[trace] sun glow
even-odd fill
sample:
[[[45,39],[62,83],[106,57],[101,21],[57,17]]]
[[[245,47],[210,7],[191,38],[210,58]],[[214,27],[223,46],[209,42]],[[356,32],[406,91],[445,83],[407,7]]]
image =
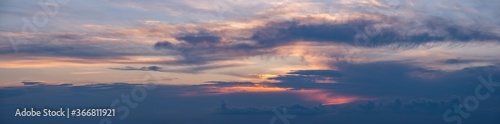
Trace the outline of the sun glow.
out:
[[[257,76],[261,79],[266,79],[270,78],[277,77],[277,75],[271,74],[261,74]]]
[[[335,95],[330,93],[323,90],[300,90],[299,89],[298,94],[302,95],[305,99],[310,101],[321,102],[323,106],[324,105],[333,105],[350,103],[360,99],[360,98],[348,96]]]
[[[255,93],[262,92],[281,92],[286,91],[291,89],[289,88],[274,87],[258,86],[236,86],[232,87],[226,87],[218,88],[218,92],[221,93],[229,93],[246,92],[251,92]]]

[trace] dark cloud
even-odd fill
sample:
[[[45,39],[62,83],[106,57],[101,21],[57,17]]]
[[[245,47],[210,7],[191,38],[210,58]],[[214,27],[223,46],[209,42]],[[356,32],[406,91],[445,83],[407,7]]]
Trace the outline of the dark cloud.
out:
[[[233,113],[252,112],[251,108],[245,109],[238,109],[249,104],[260,105],[255,103],[280,103],[299,100],[289,96],[277,94],[263,94],[259,95],[253,94],[222,94],[216,95],[212,93],[201,94],[201,96],[185,96],[182,94],[203,91],[208,85],[180,86],[170,85],[155,85],[154,89],[147,89],[144,94],[136,94],[134,88],[146,87],[150,85],[122,83],[103,83],[101,84],[78,85],[72,86],[62,86],[49,84],[41,85],[14,87],[4,87],[0,88],[0,111],[0,119],[2,123],[30,123],[34,122],[43,123],[61,122],[86,123],[98,123],[103,118],[88,118],[84,119],[80,118],[61,118],[47,119],[43,118],[21,119],[12,117],[16,108],[33,107],[36,109],[41,109],[49,107],[91,108],[109,108],[112,103],[116,100],[120,100],[124,98],[130,98],[137,106],[128,108],[130,112],[124,121],[117,118],[110,118],[115,123],[122,123],[131,124],[144,122],[144,118],[149,123],[198,123],[191,117],[197,117],[197,119],[210,119],[204,122],[215,122],[219,119],[223,120],[227,116],[236,115],[234,114],[218,114],[214,109],[218,104],[210,104],[221,99],[226,99],[230,101],[238,101],[233,103],[238,104],[231,110]],[[133,95],[145,95],[146,99],[143,101],[133,101]],[[286,97],[294,99],[280,101],[272,101],[277,97]],[[256,99],[260,96],[266,96],[262,100],[258,102],[249,99]],[[260,121],[267,121],[273,115],[269,114]],[[124,111],[117,111],[117,116],[122,116]],[[117,107],[127,106],[127,104],[119,103]],[[255,110],[261,110],[261,106],[255,106]],[[243,120],[252,119],[256,119],[251,117],[244,117]]]
[[[25,86],[36,86],[51,85],[45,82],[33,81],[22,81],[24,82],[20,82]],[[58,84],[51,84],[54,86],[70,86],[73,84],[65,83],[62,83]]]
[[[44,33],[33,33],[23,34],[19,36],[15,35],[12,36],[4,34],[0,36],[6,43],[10,43],[10,46],[0,47],[0,55],[5,55],[16,54],[20,56],[37,57],[54,57],[77,58],[90,60],[99,59],[123,59],[132,56],[146,56],[161,55],[151,50],[151,44],[142,43],[123,40],[119,43],[115,42],[110,42],[106,40],[98,39],[101,37],[91,34],[87,34],[79,32],[62,33],[60,32],[46,32]],[[13,32],[12,34],[18,34]]]
[[[486,77],[490,74],[495,75],[493,80],[497,80],[500,73],[499,67],[495,66],[484,66],[474,67],[453,71],[445,71],[421,68],[408,63],[387,61],[389,62],[380,62],[357,64],[341,63],[335,64],[336,70],[309,70],[293,71],[287,74],[269,79],[281,82],[269,84],[272,85],[297,89],[323,89],[333,91],[338,94],[361,96],[370,98],[387,97],[395,97],[402,96],[415,98],[424,97],[431,98],[447,97],[455,95],[467,95],[470,91],[474,91],[470,88],[482,83],[476,77],[481,76]],[[335,83],[320,83],[324,79],[329,79],[335,81]],[[431,92],[421,92],[423,91],[433,91]]]
[[[478,60],[463,59],[446,59],[448,60],[444,60],[443,63],[446,64],[467,64],[475,62],[478,62]]]
[[[145,56],[156,55],[142,48],[148,48],[145,44],[125,43],[126,45],[122,44],[118,45],[114,43],[97,43],[87,44],[85,40],[79,41],[70,41],[66,39],[46,39],[48,40],[58,40],[53,42],[49,41],[40,41],[45,39],[41,39],[39,40],[30,41],[27,43],[16,43],[12,45],[16,48],[14,52],[11,47],[4,47],[0,48],[0,55],[4,55],[13,54],[33,56],[40,57],[60,57],[79,58],[92,60],[93,59],[102,59],[111,58],[118,59],[123,58],[126,56]]]
[[[163,42],[158,42],[154,44],[154,48],[160,49],[161,48],[169,49],[174,47],[175,46],[171,43],[167,41],[161,41]]]
[[[242,59],[247,58],[253,56],[261,55],[265,55],[270,53],[274,53],[276,51],[269,49],[260,49],[256,46],[244,42],[238,43],[232,43],[212,42],[200,43],[196,42],[196,44],[187,43],[173,44],[168,41],[163,41],[161,42],[157,42],[154,46],[155,49],[160,50],[165,50],[169,51],[170,55],[178,55],[182,56],[178,60],[164,63],[164,64],[185,65],[197,65],[210,64],[219,61],[227,60]]]
[[[232,82],[216,81],[211,81],[207,83],[210,83],[208,84],[201,84],[203,87],[203,85],[212,86],[226,86],[224,87],[233,86],[251,86],[255,84],[254,82]]]
[[[401,95],[402,98],[394,98],[376,99],[369,101],[362,101],[338,105],[315,105],[288,93],[243,93],[221,94],[207,92],[199,95],[187,96],[182,94],[202,91],[207,87],[223,87],[255,85],[251,82],[215,82],[210,84],[186,86],[156,85],[155,89],[146,91],[146,99],[140,102],[134,101],[138,106],[130,109],[130,113],[125,120],[113,119],[113,123],[124,123],[128,124],[143,122],[145,118],[148,123],[197,123],[195,119],[202,119],[206,122],[223,123],[239,122],[244,124],[249,123],[268,123],[274,117],[279,117],[274,113],[293,115],[294,118],[288,118],[291,123],[320,123],[324,122],[339,123],[369,123],[367,122],[359,122],[359,119],[344,119],[348,118],[358,118],[369,119],[373,122],[398,123],[421,123],[423,119],[427,123],[443,123],[442,112],[463,100],[463,98],[457,97],[437,99],[424,98],[414,99]],[[61,118],[47,119],[41,118],[25,119],[11,118],[13,110],[20,107],[32,107],[39,109],[46,107],[57,107],[86,108],[99,107],[108,108],[113,101],[122,99],[122,95],[131,95],[136,87],[141,87],[149,85],[122,83],[109,83],[82,85],[68,85],[64,86],[47,83],[43,85],[38,85],[0,88],[0,111],[0,118],[3,123],[29,123],[33,122],[44,123],[58,122],[89,123],[99,123],[101,118]],[[497,94],[493,94],[488,100],[481,101],[481,107],[472,113],[471,118],[464,119],[464,121],[473,122],[498,123],[499,120],[491,117],[499,114],[497,104],[500,99]],[[377,116],[377,118],[370,118],[370,116]],[[116,113],[119,117],[122,112]]]
[[[128,66],[121,68],[111,68],[109,69],[116,70],[132,70],[147,71],[154,71],[165,72],[167,71],[162,68],[163,67],[155,66],[141,67],[139,68]]]
[[[260,45],[268,47],[274,47],[298,41],[299,40],[317,41],[319,42],[323,41],[327,41],[350,42],[354,40],[356,33],[353,26],[349,24],[333,24],[327,23],[304,25],[306,24],[300,24],[300,20],[293,20],[295,21],[279,22],[269,22],[266,26],[261,28],[257,30],[251,38],[257,42]],[[359,25],[367,25],[368,22],[359,22]]]
[[[256,31],[251,38],[261,45],[272,47],[286,44],[298,41],[343,43],[351,45],[368,47],[370,46],[375,47],[393,44],[397,44],[410,47],[424,43],[444,41],[458,42],[465,41],[500,40],[500,37],[486,29],[476,29],[467,27],[460,25],[454,20],[448,20],[444,18],[436,17],[432,17],[428,19],[416,20],[421,22],[406,24],[401,18],[395,17],[386,17],[382,16],[383,20],[379,20],[357,19],[342,23],[338,22],[327,22],[317,19],[321,23],[304,24],[304,22],[315,20],[314,18],[297,19],[292,21],[280,22],[271,22],[264,27]],[[380,25],[391,25],[387,27],[380,27]],[[417,26],[418,23],[423,23],[422,26]],[[414,27],[412,28],[403,28],[405,27]]]
[[[299,42],[311,42],[320,43],[343,44],[362,47],[375,47],[392,46],[404,48],[412,48],[426,43],[439,42],[451,42],[455,43],[474,42],[495,42],[500,40],[500,38],[493,29],[484,28],[480,26],[463,25],[457,20],[453,20],[441,17],[430,16],[416,20],[411,20],[401,17],[393,17],[370,14],[380,19],[365,18],[351,19],[345,22],[329,21],[323,18],[314,17],[295,18],[283,21],[268,21],[264,26],[258,27],[253,27],[249,36],[244,38],[240,37],[236,38],[227,36],[220,32],[208,32],[204,29],[198,29],[205,33],[191,34],[182,34],[175,36],[176,40],[183,42],[174,44],[169,41],[159,41],[153,47],[160,50],[170,50],[172,54],[182,55],[182,59],[170,64],[206,64],[217,61],[240,59],[248,57],[263,55],[273,55],[277,52],[273,49]],[[241,34],[243,37],[247,34]],[[222,42],[223,39],[228,42]],[[242,32],[248,33],[247,30]]]
[[[215,45],[221,42],[222,40],[222,38],[218,36],[206,34],[195,34],[191,35],[187,35],[176,37],[177,40],[185,41],[186,42],[193,45],[206,45],[210,46],[211,45]]]
[[[22,81],[23,85],[28,86],[37,85],[44,84],[42,82],[38,82],[28,81],[23,81],[23,83]]]
[[[234,67],[239,66],[243,66],[239,64],[227,64],[225,65],[205,65],[191,66],[183,68],[177,69],[165,69],[159,66],[154,66],[140,67],[136,67],[128,66],[120,68],[108,68],[114,70],[135,71],[149,71],[166,72],[185,73],[198,73],[209,70],[223,68]]]
[[[332,70],[298,70],[290,72],[287,74],[307,75],[305,76],[323,76],[335,78],[336,77],[341,77],[342,75],[338,71]]]
[[[276,113],[274,112],[278,112],[281,113],[286,111],[286,114],[289,114],[294,116],[313,115],[318,115],[327,113],[329,110],[323,106],[319,106],[309,107],[299,104],[287,105],[283,105],[275,107],[231,107],[224,101],[222,101],[221,105],[216,114],[235,115],[259,115],[257,114],[272,115]]]

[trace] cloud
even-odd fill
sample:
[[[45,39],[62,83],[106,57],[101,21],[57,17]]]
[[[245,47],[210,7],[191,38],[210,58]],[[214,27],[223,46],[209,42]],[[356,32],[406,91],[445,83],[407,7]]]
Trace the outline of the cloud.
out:
[[[195,34],[193,35],[189,35],[179,36],[175,38],[178,40],[184,41],[186,42],[193,45],[201,45],[199,44],[207,45],[211,46],[212,45],[220,43],[222,40],[222,38],[218,36],[216,36],[205,34]]]
[[[262,114],[267,115],[271,115],[275,114],[274,111],[281,112],[287,111],[285,113],[296,116],[311,115],[318,115],[327,113],[328,110],[321,106],[308,107],[300,104],[287,105],[283,105],[272,108],[264,107],[229,107],[229,105],[224,101],[222,101],[221,106],[215,114],[234,115],[258,115]]]
[[[450,71],[446,71],[422,68],[407,63],[387,61],[389,62],[380,62],[356,64],[354,63],[341,63],[335,64],[336,70],[307,70],[293,71],[285,75],[280,75],[274,78],[269,78],[269,80],[275,80],[279,83],[271,83],[268,85],[297,89],[321,89],[333,92],[340,95],[349,95],[358,96],[366,98],[373,98],[392,97],[405,96],[406,98],[431,97],[435,98],[456,95],[467,95],[469,91],[474,91],[470,87],[481,83],[477,80],[477,76],[484,76],[489,74],[500,75],[499,67],[493,65],[489,66],[482,66],[466,68],[460,70]],[[323,83],[322,80],[331,80],[331,83]],[[421,92],[423,91],[434,91],[432,92]]]
[[[369,47],[370,46],[375,47],[393,44],[410,45],[417,45],[429,42],[450,41],[454,42],[467,41],[474,41],[491,40],[498,41],[500,38],[497,34],[487,29],[473,29],[458,24],[453,20],[448,20],[444,18],[434,17],[427,19],[418,20],[421,26],[406,22],[404,18],[396,17],[388,17],[379,15],[378,19],[360,18],[362,19],[353,19],[346,22],[335,22],[329,21],[319,18],[298,18],[292,21],[276,22],[271,22],[261,29],[258,30],[251,38],[261,45],[272,46],[277,46],[299,41],[320,42],[345,43],[352,45]],[[402,27],[414,27],[410,29]],[[309,20],[313,22],[308,24]]]
[[[385,49],[403,48],[409,50],[433,43],[449,43],[453,44],[468,43],[498,43],[499,39],[497,30],[473,25],[465,25],[458,21],[450,18],[432,16],[428,16],[417,19],[400,16],[392,16],[377,14],[364,13],[357,17],[348,18],[342,21],[338,19],[332,19],[333,15],[318,16],[296,17],[286,20],[263,20],[261,25],[254,25],[247,28],[236,28],[226,25],[217,26],[225,29],[223,30],[214,30],[207,28],[200,28],[194,29],[196,33],[179,33],[173,35],[174,39],[165,41],[159,41],[153,46],[158,50],[163,50],[170,51],[171,54],[180,55],[181,57],[177,63],[194,64],[206,64],[219,61],[232,60],[258,56],[279,56],[284,54],[277,52],[287,46],[295,46],[299,43],[314,43],[326,45],[341,46],[347,45],[360,49],[368,49],[372,48]],[[333,56],[342,56],[342,53],[327,53]]]
[[[466,60],[462,59],[446,59],[448,60],[444,60],[443,63],[446,64],[467,64],[479,61],[477,60],[470,60],[464,59]]]
[[[122,68],[111,68],[109,69],[118,70],[133,70],[148,71],[161,71],[159,72],[165,71],[161,68],[163,67],[155,66],[142,67],[138,68],[129,66]]]
[[[136,67],[128,66],[120,68],[108,68],[114,70],[135,71],[149,71],[166,72],[185,73],[198,73],[209,70],[223,68],[227,68],[232,67],[243,66],[240,64],[227,64],[223,65],[209,65],[191,66],[187,67],[178,69],[165,69],[159,66],[152,66],[140,67]]]
[[[133,56],[143,56],[160,55],[151,50],[148,44],[124,41],[120,44],[100,39],[94,34],[89,34],[78,32],[55,32],[33,33],[15,33],[0,33],[0,37],[5,38],[4,40],[12,40],[12,47],[16,47],[15,51],[8,47],[0,47],[0,55],[20,54],[24,56],[35,57],[58,57],[91,59],[114,58],[123,58]]]
[[[40,85],[44,83],[40,82],[35,82],[29,81],[25,81],[21,83],[23,83],[23,85],[28,86]]]
[[[170,64],[201,65],[230,60],[239,60],[251,57],[262,56],[283,56],[283,53],[278,53],[280,47],[291,46],[299,42],[323,43],[336,45],[340,44],[361,47],[381,47],[393,45],[405,48],[412,48],[426,43],[443,42],[495,42],[499,40],[498,33],[498,26],[493,26],[491,13],[485,13],[477,17],[476,21],[469,19],[464,20],[457,17],[472,17],[474,11],[497,9],[484,2],[470,2],[471,10],[466,10],[462,4],[443,4],[439,2],[427,1],[412,2],[406,1],[364,1],[359,2],[349,1],[307,1],[289,2],[277,1],[273,2],[265,1],[219,1],[208,5],[202,4],[207,2],[174,2],[168,4],[174,8],[158,7],[166,3],[154,0],[143,3],[138,3],[131,1],[116,4],[134,8],[147,8],[153,11],[186,12],[193,11],[197,14],[207,12],[217,16],[218,11],[227,16],[236,15],[230,10],[241,10],[240,19],[217,20],[183,21],[179,23],[167,23],[172,20],[155,20],[155,24],[140,24],[136,27],[122,27],[115,25],[100,25],[89,23],[82,24],[80,28],[89,32],[72,31],[68,33],[56,32],[41,33],[23,37],[29,39],[25,41],[16,41],[20,53],[26,56],[79,58],[90,59],[104,58],[117,59],[140,56],[142,57],[161,56],[173,57],[177,60],[161,63],[166,65]],[[0,47],[0,54],[9,55],[13,53],[12,47]],[[27,35],[19,33],[2,33],[1,36],[6,38],[15,35],[13,39],[21,39],[19,35]],[[426,13],[431,10],[440,10],[444,13],[453,13],[448,16],[441,16],[437,13]],[[423,10],[420,6],[428,3],[433,3],[428,10]],[[218,4],[229,8],[223,10],[217,9]],[[332,8],[339,12],[330,12],[327,8]],[[55,43],[47,43],[55,39],[60,40]],[[274,15],[282,15],[286,17],[274,17]],[[398,14],[389,14],[396,10]],[[241,9],[258,7],[258,9]],[[481,8],[473,5],[485,6]],[[148,22],[146,18],[142,22]],[[460,9],[462,13],[455,10]],[[312,10],[306,12],[301,10]]]
[[[209,64],[213,63],[227,60],[231,60],[242,59],[254,56],[269,54],[275,51],[268,49],[258,49],[258,47],[244,42],[238,43],[239,42],[233,43],[227,43],[216,41],[218,42],[209,41],[205,41],[201,43],[192,40],[184,44],[174,44],[170,42],[166,41],[161,42],[157,42],[154,46],[157,50],[170,50],[173,55],[179,55],[183,58],[179,58],[179,60],[171,62],[164,64],[197,65]],[[204,41],[198,38],[197,41]]]
[[[240,81],[214,81],[199,85],[159,85],[157,89],[146,92],[148,99],[138,103],[137,109],[131,109],[129,119],[115,123],[266,123],[275,116],[272,108],[287,109],[290,114],[300,115],[291,122],[294,123],[442,123],[442,110],[462,99],[449,97],[471,95],[480,82],[476,77],[488,74],[494,75],[493,81],[497,81],[500,71],[498,62],[487,57],[495,58],[496,49],[489,57],[477,44],[488,43],[498,46],[500,28],[498,16],[498,1],[466,1],[458,2],[427,0],[417,1],[344,0],[336,1],[215,1],[166,1],[149,0],[140,2],[128,1],[95,7],[90,10],[83,9],[88,3],[82,1],[60,12],[60,18],[50,20],[58,22],[77,22],[70,24],[51,22],[42,32],[30,33],[0,33],[6,42],[0,46],[0,57],[7,62],[1,68],[29,66],[38,63],[51,63],[53,67],[66,68],[62,63],[97,64],[107,63],[126,64],[130,66],[108,68],[119,71],[143,71],[191,73],[215,72],[208,75],[219,73],[241,77],[254,77],[261,72],[277,74],[262,82]],[[109,107],[112,102],[129,96],[139,84],[121,83],[110,83],[79,85],[26,81],[20,87],[0,87],[0,123],[97,123],[99,118],[46,119],[42,118],[23,119],[11,118],[13,110],[20,107],[52,107],[56,106],[89,108],[94,107]],[[471,123],[497,123],[499,92],[491,93],[491,98],[481,102],[481,109],[468,119]],[[294,59],[283,64],[272,60],[259,63],[247,68],[228,70],[235,73],[225,73],[212,70],[239,67],[254,62],[253,58],[275,56]],[[0,7],[9,16],[22,17],[30,14],[11,7]],[[435,47],[433,43],[459,45],[464,42],[468,49]],[[17,18],[2,18],[6,23],[0,24],[11,29],[11,24],[19,22]],[[456,68],[447,70],[442,67],[432,67],[435,62]],[[220,99],[230,101],[231,106],[223,105],[217,110]],[[352,57],[353,61],[334,60],[342,56]],[[179,77],[196,80],[204,76],[195,75],[191,77]],[[98,11],[98,16],[85,13]],[[361,50],[361,58],[354,55]],[[31,3],[22,8],[38,5]],[[337,12],[327,12],[326,7]],[[118,11],[126,14],[116,15]]]
[[[140,102],[132,101],[137,104],[136,108],[129,108],[130,112],[125,121],[113,120],[113,122],[127,123],[137,123],[149,119],[148,123],[162,123],[166,122],[177,123],[184,123],[195,122],[192,117],[203,119],[207,122],[227,123],[238,122],[244,123],[265,122],[276,116],[273,110],[295,116],[290,122],[297,123],[318,123],[322,122],[349,123],[357,123],[360,119],[341,119],[349,117],[370,119],[370,122],[398,123],[403,122],[414,123],[423,121],[435,123],[442,123],[442,112],[463,99],[458,97],[440,99],[429,99],[389,98],[381,100],[363,101],[337,105],[315,105],[300,100],[288,93],[248,93],[190,96],[182,96],[181,93],[199,91],[210,84],[203,85],[182,86],[166,85],[156,85],[155,89],[146,91],[146,99]],[[70,107],[109,107],[115,99],[121,100],[123,95],[132,95],[135,87],[145,85],[125,83],[101,83],[103,84],[80,85],[62,86],[49,84],[45,85],[10,87],[0,87],[0,92],[2,100],[0,109],[5,111],[0,112],[2,122],[11,123],[46,122],[68,122],[97,123],[103,118],[90,118],[82,120],[78,118],[50,119],[26,119],[4,118],[11,114],[10,110],[20,107],[32,107],[39,109],[46,107],[73,105]],[[481,101],[481,106],[467,121],[476,122],[487,119],[488,123],[497,123],[499,119],[491,118],[498,113],[490,111],[498,108],[496,104],[500,99],[492,96],[489,100]],[[120,116],[124,113],[120,111],[116,114]],[[378,116],[371,119],[367,116]],[[127,104],[119,104],[120,107]],[[221,104],[220,100],[224,100]]]
[[[322,82],[332,83],[337,79],[342,76],[342,74],[334,70],[295,70],[297,71],[292,71],[288,73],[285,75],[279,75],[275,77],[268,78],[268,80],[275,80],[280,82],[283,84],[277,84],[280,86],[290,86],[293,88],[302,89],[300,88],[316,87],[312,85],[314,85],[317,83],[324,83]]]
[[[72,84],[66,83],[54,83],[56,84],[52,83],[43,82],[35,81],[25,81],[21,82],[23,85],[24,86],[72,86]]]

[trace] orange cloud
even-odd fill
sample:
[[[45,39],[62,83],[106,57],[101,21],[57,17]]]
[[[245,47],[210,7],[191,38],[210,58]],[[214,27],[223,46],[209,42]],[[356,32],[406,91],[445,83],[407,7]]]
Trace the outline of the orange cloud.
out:
[[[360,100],[360,98],[356,97],[349,96],[345,96],[335,95],[330,93],[323,90],[301,90],[297,91],[298,94],[303,96],[306,100],[317,102],[321,102],[323,105],[327,105],[344,104],[353,102],[357,100]]]
[[[281,92],[286,91],[291,89],[289,88],[273,87],[269,87],[260,85],[256,85],[254,86],[240,86],[226,87],[216,88],[218,93],[229,93],[246,92],[252,92],[256,93],[263,92]]]
[[[318,89],[304,90],[292,90],[292,88],[274,87],[266,86],[262,84],[255,84],[251,85],[239,86],[221,87],[217,86],[212,86],[206,87],[206,90],[202,92],[193,91],[182,93],[181,96],[192,96],[215,95],[225,94],[238,93],[254,93],[277,92],[285,92],[298,94],[304,98],[304,100],[315,102],[319,102],[324,105],[329,105],[344,104],[354,102],[358,100],[365,100],[364,98],[349,96],[337,95],[327,91]]]
[[[205,91],[201,92],[192,91],[183,93],[182,92],[181,96],[194,96],[213,95],[225,94],[238,93],[256,93],[275,92],[283,92],[291,90],[291,88],[273,87],[266,86],[259,84],[253,84],[255,85],[236,86],[224,87],[214,86],[210,86],[205,88]],[[206,93],[208,92],[209,94]]]
[[[162,57],[151,57],[140,56],[136,57],[132,57],[112,58],[86,59],[61,57],[57,58],[51,57],[28,57],[24,59],[18,60],[8,60],[0,66],[0,68],[40,68],[49,67],[72,66],[86,66],[100,64],[153,64],[171,61],[175,60],[174,58]]]

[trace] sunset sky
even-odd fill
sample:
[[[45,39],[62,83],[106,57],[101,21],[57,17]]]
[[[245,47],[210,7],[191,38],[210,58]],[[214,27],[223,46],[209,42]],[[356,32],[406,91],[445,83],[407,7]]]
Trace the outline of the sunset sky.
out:
[[[206,123],[228,124],[237,123],[271,123],[278,110],[286,109],[295,117],[288,120],[290,124],[357,123],[459,123],[446,117],[459,117],[461,123],[473,123],[496,124],[500,122],[500,92],[494,90],[500,81],[500,1],[494,0],[261,0],[188,0],[184,1],[162,0],[1,0],[0,8],[0,123],[102,123],[101,118],[50,119],[44,118],[27,119],[13,116],[16,108],[33,107],[43,108],[60,107],[106,108],[123,94],[134,94],[134,88],[152,85],[156,88],[144,90],[145,100],[140,100],[125,118],[112,118],[113,123],[189,124]],[[470,110],[463,106],[471,105],[466,98],[479,93],[490,94],[485,99],[479,98],[478,109]],[[457,104],[471,114],[467,118],[457,113],[445,114],[448,109],[453,110]],[[489,88],[485,81],[492,84]]]

